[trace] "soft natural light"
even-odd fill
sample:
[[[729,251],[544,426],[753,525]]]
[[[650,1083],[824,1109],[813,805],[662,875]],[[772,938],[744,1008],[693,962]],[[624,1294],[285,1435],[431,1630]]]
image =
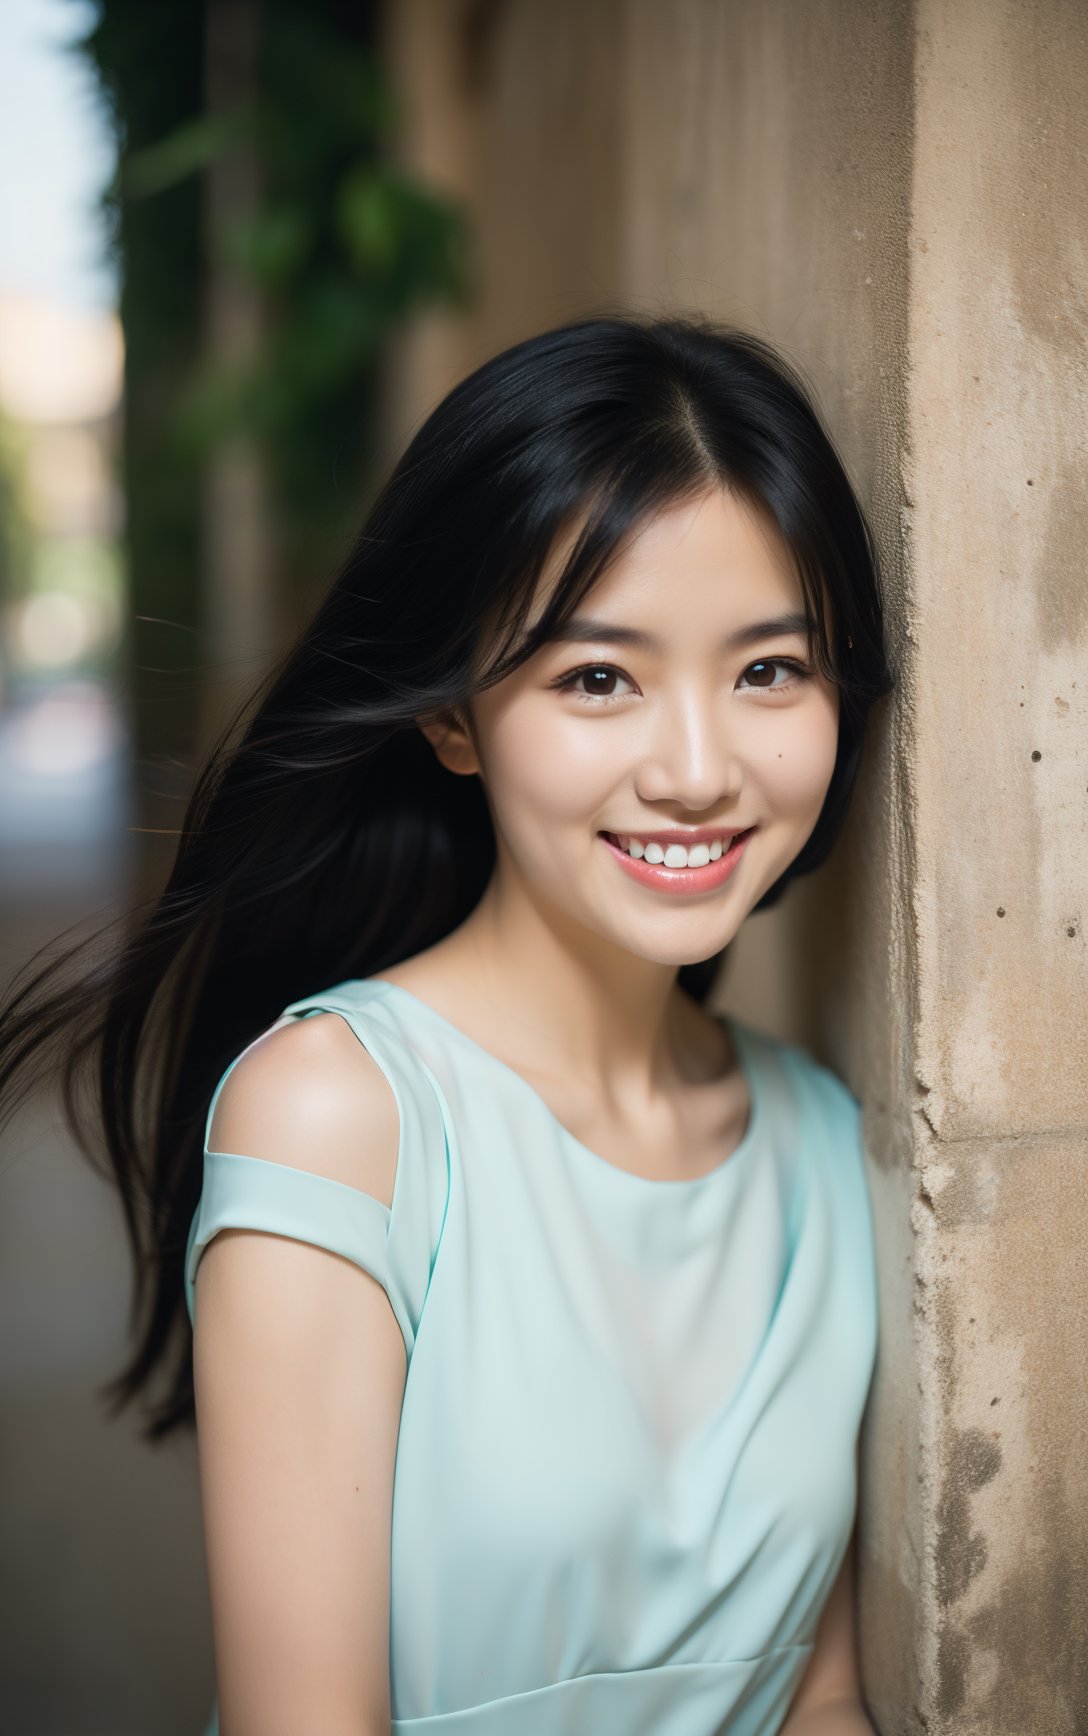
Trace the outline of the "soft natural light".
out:
[[[78,660],[93,644],[96,634],[96,625],[91,608],[85,603],[63,593],[45,592],[29,598],[14,614],[13,638],[16,651],[27,665],[43,669],[64,667]]]
[[[119,727],[116,711],[103,691],[90,683],[74,683],[22,708],[9,717],[6,726],[6,752],[14,769],[44,776],[63,777],[99,764],[115,753],[119,744]]]

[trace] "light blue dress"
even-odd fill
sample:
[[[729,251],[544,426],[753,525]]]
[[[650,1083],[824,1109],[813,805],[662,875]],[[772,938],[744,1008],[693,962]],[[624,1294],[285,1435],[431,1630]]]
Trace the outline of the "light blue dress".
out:
[[[343,1183],[261,1158],[206,1150],[202,1193],[189,1236],[184,1275],[191,1319],[198,1258],[220,1228],[249,1227],[304,1240],[346,1255],[382,1283],[404,1336],[408,1365],[396,1459],[392,1514],[390,1680],[394,1736],[772,1736],[781,1726],[813,1647],[816,1626],[849,1540],[856,1505],[855,1444],[876,1354],[877,1300],[872,1221],[855,1097],[804,1050],[727,1019],[752,1100],[743,1141],[715,1170],[693,1179],[660,1182],[625,1172],[584,1146],[561,1124],[529,1082],[400,985],[357,978],[290,1004],[283,1017],[338,1012],[388,1077],[400,1110],[400,1143],[392,1208]]]

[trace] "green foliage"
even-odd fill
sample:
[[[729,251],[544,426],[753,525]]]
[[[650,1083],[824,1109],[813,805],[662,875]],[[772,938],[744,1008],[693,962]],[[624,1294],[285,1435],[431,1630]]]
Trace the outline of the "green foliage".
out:
[[[278,1],[263,8],[259,87],[252,99],[227,114],[194,116],[127,159],[121,181],[125,198],[152,198],[237,152],[250,153],[257,167],[258,205],[250,218],[215,238],[218,268],[255,286],[265,313],[255,354],[231,366],[204,361],[184,387],[173,423],[177,459],[200,464],[224,442],[240,436],[259,443],[270,458],[281,530],[297,564],[304,563],[313,538],[327,545],[356,511],[356,487],[344,497],[337,485],[338,470],[359,481],[366,470],[368,400],[375,367],[389,334],[427,304],[465,305],[472,293],[470,238],[464,213],[455,202],[421,186],[388,160],[384,145],[399,116],[394,97],[368,43],[346,39],[318,6]]]
[[[26,593],[29,586],[34,540],[26,493],[26,433],[0,413],[0,605]]]
[[[141,752],[183,753],[194,726],[201,623],[201,478],[210,456],[239,436],[258,443],[267,458],[284,575],[301,596],[323,580],[370,486],[370,443],[378,363],[388,336],[427,305],[463,306],[473,293],[471,239],[463,210],[394,166],[388,147],[399,121],[399,106],[374,51],[373,0],[261,0],[256,89],[231,112],[208,114],[203,84],[208,0],[97,0],[94,22],[82,44],[112,113],[120,170],[102,197],[119,271],[126,348],[124,482],[129,602],[135,621],[129,678]],[[210,262],[204,176],[212,166],[251,154],[260,195],[251,216],[215,239],[215,265],[258,289],[264,313],[255,352],[229,366],[208,364],[202,329]]]
[[[124,490],[127,599],[131,629],[126,635],[124,692],[130,711],[138,763],[184,761],[196,742],[198,644],[201,610],[201,495],[199,471],[177,463],[173,427],[179,401],[199,361],[201,340],[201,183],[196,174],[177,180],[152,196],[135,197],[123,183],[127,161],[190,121],[201,109],[204,0],[97,0],[94,19],[80,49],[93,68],[111,117],[120,167],[101,197],[111,252],[117,266],[125,344],[124,429],[120,479]]]
[[[233,114],[218,117],[198,116],[183,123],[162,139],[128,156],[121,173],[122,191],[130,197],[148,196],[172,187],[195,172],[205,169],[227,151],[245,143],[252,130],[252,114],[240,106]]]

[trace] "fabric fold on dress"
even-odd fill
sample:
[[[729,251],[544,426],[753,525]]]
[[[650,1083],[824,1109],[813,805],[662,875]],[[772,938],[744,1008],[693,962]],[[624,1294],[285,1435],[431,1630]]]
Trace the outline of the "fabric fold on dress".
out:
[[[203,1248],[225,1226],[273,1230],[346,1255],[384,1285],[409,1358],[395,1468],[390,1566],[392,1731],[405,1736],[775,1736],[787,1714],[850,1536],[856,1507],[855,1446],[875,1361],[878,1318],[873,1229],[857,1103],[840,1079],[806,1052],[732,1018],[726,1021],[748,1084],[752,1110],[742,1143],[705,1176],[661,1182],[624,1171],[577,1141],[524,1078],[407,990],[374,977],[349,980],[290,1004],[283,1018],[337,1012],[386,1074],[398,1103],[400,1136],[392,1207],[314,1172],[205,1148],[204,1188],[191,1226],[185,1261],[186,1304],[195,1323],[195,1276]]]

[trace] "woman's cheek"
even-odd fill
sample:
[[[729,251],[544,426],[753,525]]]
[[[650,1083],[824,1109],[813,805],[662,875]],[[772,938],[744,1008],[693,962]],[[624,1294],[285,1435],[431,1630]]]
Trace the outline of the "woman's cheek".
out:
[[[560,745],[531,716],[507,715],[490,734],[482,768],[497,826],[516,855],[539,850],[546,839],[557,843],[556,830],[569,800],[569,769]]]
[[[774,753],[765,769],[776,811],[784,818],[794,816],[814,822],[822,806],[832,775],[837,751],[838,721],[835,708],[823,700],[819,705],[800,708],[783,721],[785,725],[777,740]]]
[[[568,824],[593,819],[616,780],[615,752],[604,740],[606,732],[588,728],[585,720],[542,715],[534,709],[517,718],[508,715],[503,728],[492,738],[490,764],[496,800],[509,806],[510,827]]]

